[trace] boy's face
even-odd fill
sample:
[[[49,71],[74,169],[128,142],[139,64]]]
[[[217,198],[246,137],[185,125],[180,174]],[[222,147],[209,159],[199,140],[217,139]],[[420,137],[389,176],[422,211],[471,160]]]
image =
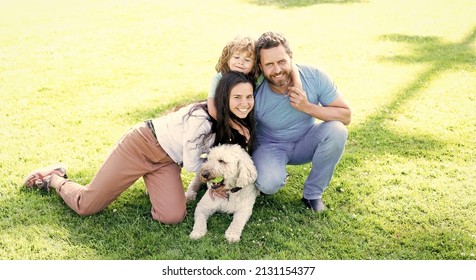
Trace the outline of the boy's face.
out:
[[[247,52],[234,52],[230,58],[228,62],[228,65],[231,70],[241,72],[245,74],[249,74],[252,70],[254,65],[254,59],[252,55]]]

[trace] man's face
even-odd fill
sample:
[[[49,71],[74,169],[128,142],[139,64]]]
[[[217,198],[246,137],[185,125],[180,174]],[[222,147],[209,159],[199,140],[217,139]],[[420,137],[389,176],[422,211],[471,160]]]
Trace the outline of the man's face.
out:
[[[278,45],[280,46],[268,49],[260,49],[260,67],[263,74],[266,79],[270,84],[271,89],[277,93],[282,93],[287,92],[287,88],[291,85],[292,57],[286,53],[285,49],[282,45]]]

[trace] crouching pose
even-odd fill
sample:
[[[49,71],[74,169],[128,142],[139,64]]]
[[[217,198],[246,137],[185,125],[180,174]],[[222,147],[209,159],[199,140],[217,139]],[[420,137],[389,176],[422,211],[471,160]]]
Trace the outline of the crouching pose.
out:
[[[269,195],[274,194],[284,187],[288,175],[286,169],[287,165],[299,165],[312,162],[312,166],[303,187],[302,201],[305,206],[315,211],[324,211],[326,207],[322,199],[322,195],[330,183],[335,168],[343,154],[348,134],[346,126],[351,122],[351,110],[333,82],[327,75],[317,68],[303,65],[293,67],[292,52],[288,42],[281,34],[273,32],[266,32],[256,41],[257,58],[264,80],[255,92],[255,116],[257,123],[257,147],[253,155],[253,160],[258,172],[256,185],[261,192]],[[293,80],[301,80],[302,89],[293,85]]]

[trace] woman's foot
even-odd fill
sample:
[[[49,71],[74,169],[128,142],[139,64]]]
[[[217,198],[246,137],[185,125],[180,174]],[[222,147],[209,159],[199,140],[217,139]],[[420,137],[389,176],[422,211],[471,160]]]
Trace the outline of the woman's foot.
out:
[[[63,178],[67,179],[66,169],[63,164],[58,164],[45,167],[32,171],[26,178],[23,185],[28,188],[33,188],[44,189],[49,192],[50,183],[52,176],[56,175]]]

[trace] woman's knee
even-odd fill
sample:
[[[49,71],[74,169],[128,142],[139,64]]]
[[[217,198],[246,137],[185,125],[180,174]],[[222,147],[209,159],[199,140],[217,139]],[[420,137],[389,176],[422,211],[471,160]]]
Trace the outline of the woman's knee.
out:
[[[105,209],[103,208],[99,209],[93,208],[81,208],[74,211],[81,216],[90,216],[98,213]]]
[[[80,200],[78,203],[78,207],[77,208],[73,208],[74,211],[81,216],[88,216],[93,215],[100,212],[107,207],[107,204],[105,205],[101,203],[97,203],[97,202],[93,200],[88,203],[84,203],[86,202]]]
[[[186,215],[186,208],[182,211],[176,211],[164,214],[165,213],[160,213],[152,209],[152,212],[151,210],[153,220],[157,221],[163,224],[177,224],[181,223],[184,219]]]

